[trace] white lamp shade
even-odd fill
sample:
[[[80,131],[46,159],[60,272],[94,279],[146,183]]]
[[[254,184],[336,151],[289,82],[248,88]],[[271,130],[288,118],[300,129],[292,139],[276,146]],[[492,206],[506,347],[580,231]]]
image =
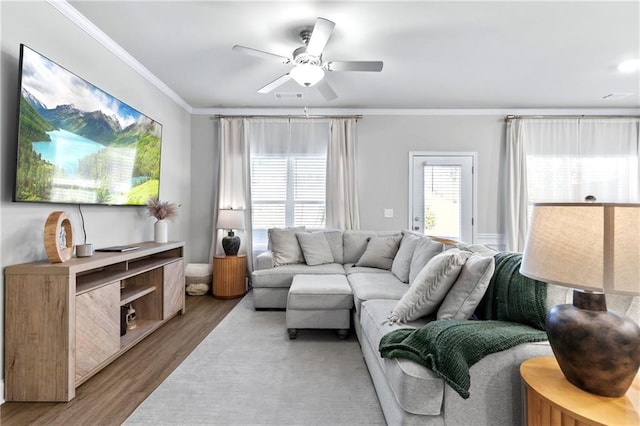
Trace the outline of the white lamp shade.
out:
[[[574,203],[540,203],[534,205],[533,212],[524,251],[520,272],[524,275],[537,280],[574,288],[594,291],[640,295],[640,204]]]
[[[225,209],[221,209],[218,213],[217,226],[218,229],[237,229],[241,230],[245,228],[244,217],[244,210]]]
[[[310,64],[301,64],[294,67],[290,72],[291,77],[299,84],[306,87],[315,85],[317,83],[324,77],[324,73],[323,69],[319,66]]]

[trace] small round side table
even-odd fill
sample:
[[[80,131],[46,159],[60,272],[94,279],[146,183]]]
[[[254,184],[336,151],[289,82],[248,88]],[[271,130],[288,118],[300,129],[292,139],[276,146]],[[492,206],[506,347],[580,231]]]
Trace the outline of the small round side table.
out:
[[[221,299],[230,299],[243,296],[246,292],[246,286],[245,282],[246,274],[246,255],[238,255],[236,256],[214,256],[213,263],[213,276],[212,291],[213,297]]]
[[[609,425],[613,426],[634,425],[640,425],[640,379],[636,378],[624,397],[615,398],[605,397],[589,393],[578,388],[568,382],[559,367],[555,357],[540,357],[529,359],[521,364],[520,373],[523,380],[523,387],[524,417],[528,426],[583,425],[594,426]]]

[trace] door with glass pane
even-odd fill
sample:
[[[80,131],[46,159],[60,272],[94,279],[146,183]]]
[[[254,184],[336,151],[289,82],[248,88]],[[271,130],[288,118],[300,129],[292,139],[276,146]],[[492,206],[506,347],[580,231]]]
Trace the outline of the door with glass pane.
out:
[[[410,197],[411,229],[426,234],[460,241],[473,242],[474,182],[474,166],[475,154],[453,155],[438,155],[415,153],[411,153],[412,177],[412,185]]]

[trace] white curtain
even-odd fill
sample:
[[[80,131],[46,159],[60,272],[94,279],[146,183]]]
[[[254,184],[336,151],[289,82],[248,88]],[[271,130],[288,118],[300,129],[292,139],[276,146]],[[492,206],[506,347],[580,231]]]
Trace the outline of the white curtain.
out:
[[[511,120],[507,122],[506,145],[507,170],[506,173],[506,189],[507,193],[506,200],[505,226],[506,236],[506,249],[513,251],[523,251],[527,231],[528,217],[527,172],[526,159],[524,148],[524,136],[522,132],[522,124],[520,120]]]
[[[304,194],[298,194],[294,192],[309,189],[303,182],[312,173],[301,165],[305,164],[305,158],[314,164],[319,161],[324,164],[327,153],[329,137],[329,119],[283,118],[256,118],[247,120],[246,134],[250,152],[251,161],[269,162],[269,171],[263,168],[261,173],[270,174],[270,179],[261,180],[258,176],[253,176],[254,194],[258,194],[281,201],[280,203],[260,205],[258,200],[254,200],[254,226],[252,230],[254,255],[267,249],[267,229],[271,227],[285,227],[298,226],[321,227],[325,226],[325,213],[320,204],[317,208],[310,205],[303,206],[291,201],[300,197],[304,198]],[[327,195],[321,194],[323,204]],[[299,188],[294,182],[300,183]]]
[[[327,227],[347,230],[354,229],[359,229],[359,209],[356,186],[356,145],[357,119],[332,119],[330,123],[330,138],[327,159],[327,178],[326,182],[327,188],[326,215]]]
[[[250,149],[251,155],[326,155],[327,149],[328,120],[324,119],[280,118],[253,118],[246,120],[247,125],[246,129],[247,139]]]
[[[634,118],[526,118],[510,120],[507,125],[507,178],[508,182],[507,201],[507,249],[522,251],[528,223],[528,208],[534,202],[582,202],[587,195],[595,196],[598,202],[637,202],[639,197],[638,190],[638,152],[640,119]]]
[[[217,229],[218,210],[226,208],[243,209],[245,213],[245,230],[251,230],[251,214],[249,152],[246,140],[245,119],[241,118],[220,118],[219,129],[219,153],[218,157],[219,167],[217,202],[213,214],[213,231],[210,258],[215,254],[223,254],[221,243],[226,231]],[[247,269],[251,272],[253,268],[251,232],[237,231],[237,235],[242,239],[239,253],[247,255]]]

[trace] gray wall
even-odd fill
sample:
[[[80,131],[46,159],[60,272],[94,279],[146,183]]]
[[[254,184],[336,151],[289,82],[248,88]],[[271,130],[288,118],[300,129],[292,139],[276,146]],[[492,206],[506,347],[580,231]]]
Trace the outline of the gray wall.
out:
[[[46,2],[12,2],[0,1],[0,181],[0,261],[2,266],[46,259],[43,238],[44,223],[50,212],[62,209],[69,214],[74,228],[74,239],[79,243],[82,234],[77,206],[15,203],[11,201],[15,161],[16,127],[18,88],[19,44],[23,43],[159,122],[163,125],[161,180],[160,198],[180,203],[179,216],[169,225],[169,238],[173,240],[187,240],[188,249],[191,197],[190,152],[191,132],[191,118],[189,114],[80,29]],[[88,240],[97,246],[132,243],[153,239],[153,219],[147,217],[144,207],[96,207],[83,207]],[[0,341],[4,342],[4,273],[0,278]],[[0,351],[0,365],[4,364],[2,351]],[[3,395],[3,385],[0,389],[0,402]]]
[[[383,230],[397,230],[408,228],[409,178],[409,151],[419,151],[476,152],[478,161],[476,177],[478,188],[477,214],[476,218],[478,242],[500,245],[502,237],[499,203],[500,186],[503,160],[504,116],[366,116],[358,122],[357,161],[357,172],[362,229]],[[191,235],[193,261],[206,262],[209,254],[211,231],[210,214],[199,210],[213,207],[211,187],[218,180],[214,160],[218,142],[217,120],[212,120],[207,116],[194,116],[192,120],[192,187],[193,209]],[[394,218],[383,218],[384,208],[393,208]]]
[[[215,197],[217,185],[218,171],[217,155],[219,147],[218,142],[218,120],[205,116],[194,115],[192,119],[191,174],[192,223],[190,231],[191,256],[190,261],[196,263],[210,263],[212,259],[209,259],[213,227],[212,220],[212,213],[215,207]]]
[[[409,151],[477,152],[476,174],[477,198],[476,232],[479,237],[490,236],[497,238],[501,235],[499,200],[504,139],[504,116],[366,116],[358,123],[358,143],[357,148],[358,186],[362,229],[392,230],[408,228],[409,184]],[[394,211],[394,218],[383,218],[383,210],[391,207]]]

